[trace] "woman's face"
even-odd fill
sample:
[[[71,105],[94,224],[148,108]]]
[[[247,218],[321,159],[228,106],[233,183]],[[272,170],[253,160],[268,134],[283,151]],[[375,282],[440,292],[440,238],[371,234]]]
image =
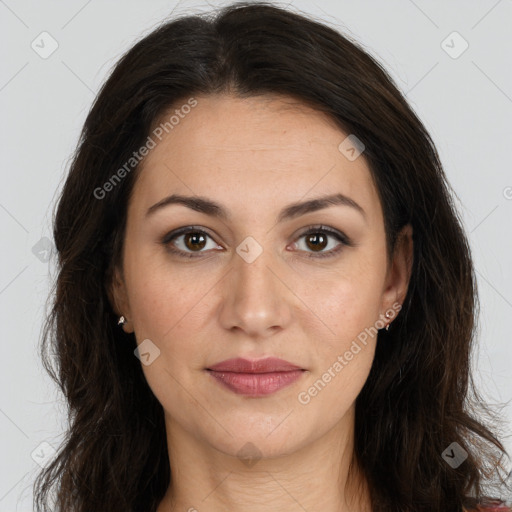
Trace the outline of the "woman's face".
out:
[[[368,375],[372,363],[377,336],[372,334],[388,322],[383,315],[403,301],[408,283],[410,243],[398,251],[393,262],[387,262],[383,216],[379,199],[363,154],[350,150],[349,138],[323,114],[280,97],[254,97],[245,100],[225,95],[197,97],[194,108],[180,110],[179,122],[158,137],[151,135],[156,145],[145,158],[129,204],[122,267],[113,285],[116,309],[129,320],[125,330],[136,335],[143,370],[149,385],[164,409],[168,432],[188,437],[201,445],[235,456],[250,449],[265,458],[293,452],[316,441],[334,429],[348,433],[353,425],[354,402]],[[207,370],[221,361],[237,358],[260,360],[269,357],[279,358],[299,367],[301,371],[251,375]],[[164,199],[174,195],[210,202],[218,206],[196,208]],[[310,202],[315,199],[338,195],[343,199],[327,204]]]

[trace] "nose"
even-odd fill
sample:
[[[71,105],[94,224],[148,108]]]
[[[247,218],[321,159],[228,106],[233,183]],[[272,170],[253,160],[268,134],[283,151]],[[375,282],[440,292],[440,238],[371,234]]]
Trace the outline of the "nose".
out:
[[[241,330],[247,337],[256,338],[266,338],[287,327],[291,320],[294,295],[289,288],[290,284],[286,282],[286,277],[283,265],[279,265],[278,257],[272,255],[271,251],[264,250],[253,262],[248,262],[238,254],[234,255],[231,268],[226,278],[222,280],[222,302],[220,316],[220,321],[223,328],[232,331]]]

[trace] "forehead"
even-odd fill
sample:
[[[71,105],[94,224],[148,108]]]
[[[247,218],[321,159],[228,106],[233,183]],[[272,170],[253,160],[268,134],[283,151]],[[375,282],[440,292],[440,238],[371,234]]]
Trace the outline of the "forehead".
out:
[[[258,205],[280,205],[315,196],[340,192],[352,198],[364,208],[370,217],[379,215],[380,206],[369,168],[363,156],[351,161],[338,148],[349,134],[345,133],[326,115],[290,98],[271,96],[241,98],[225,95],[212,96],[196,96],[196,107],[181,110],[179,102],[159,120],[161,127],[174,114],[174,124],[169,124],[159,139],[150,133],[156,144],[143,161],[133,196],[135,208],[147,208],[170,193],[210,196],[232,208],[257,213]]]

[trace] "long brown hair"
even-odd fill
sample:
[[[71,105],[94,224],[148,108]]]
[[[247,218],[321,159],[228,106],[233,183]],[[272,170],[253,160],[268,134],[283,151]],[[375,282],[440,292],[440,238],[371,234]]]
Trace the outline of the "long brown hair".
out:
[[[478,310],[475,276],[469,248],[435,146],[426,130],[382,66],[353,41],[320,22],[267,3],[237,3],[210,15],[185,16],[165,23],[138,42],[121,58],[98,94],[86,120],[58,204],[54,220],[54,238],[58,256],[58,270],[51,311],[44,326],[40,357],[67,400],[70,428],[54,460],[36,477],[34,499],[36,510],[48,510],[51,490],[55,489],[54,511],[155,511],[171,481],[163,411],[144,378],[141,365],[133,353],[137,342],[119,330],[108,293],[113,265],[119,263],[124,234],[127,206],[140,165],[128,168],[116,182],[109,181],[145,142],[155,122],[173,105],[194,95],[227,93],[243,97],[266,94],[285,94],[328,114],[344,132],[356,135],[365,145],[365,153],[383,208],[389,257],[393,254],[398,231],[409,222],[413,226],[414,260],[408,292],[401,311],[389,331],[380,331],[372,370],[356,402],[355,457],[368,481],[375,511],[412,512],[457,511],[484,496],[485,484],[501,478],[495,468],[505,451],[490,426],[483,424],[479,411],[486,410],[471,381],[470,362]],[[455,469],[441,455],[454,441],[469,454],[466,460]]]

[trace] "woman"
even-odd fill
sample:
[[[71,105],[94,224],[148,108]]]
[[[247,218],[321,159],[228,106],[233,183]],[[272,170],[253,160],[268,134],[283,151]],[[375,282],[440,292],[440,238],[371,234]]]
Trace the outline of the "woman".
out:
[[[354,42],[317,22],[263,2],[228,6],[213,17],[191,16],[166,23],[135,45],[117,64],[90,111],[58,205],[53,233],[60,260],[54,307],[44,331],[43,360],[69,402],[71,423],[68,439],[35,484],[36,510],[45,510],[51,486],[56,486],[56,511],[259,511],[264,510],[415,511],[505,510],[504,504],[485,497],[498,496],[504,448],[493,432],[479,420],[470,393],[470,359],[478,301],[470,252],[435,148],[427,132],[383,69]],[[50,342],[57,359],[56,373],[44,350]]]

